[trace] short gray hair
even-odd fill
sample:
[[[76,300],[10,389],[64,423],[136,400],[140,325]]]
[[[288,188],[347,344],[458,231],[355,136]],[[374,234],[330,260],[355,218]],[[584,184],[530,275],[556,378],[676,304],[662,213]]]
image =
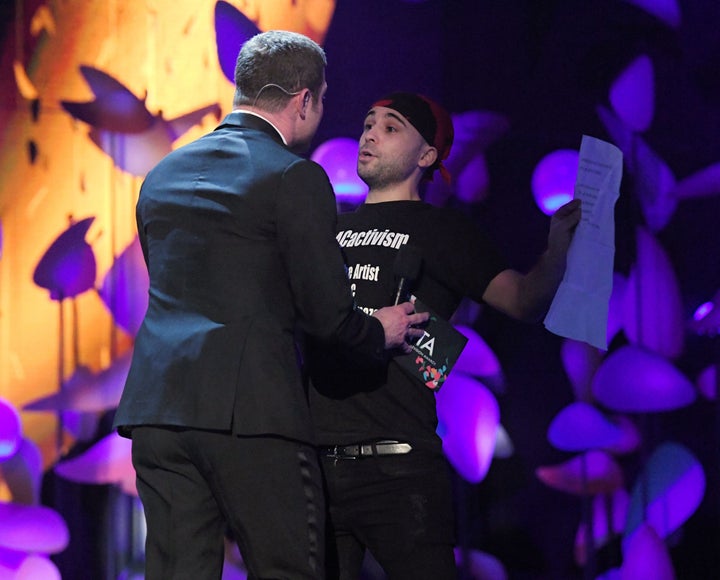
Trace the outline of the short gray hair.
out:
[[[251,105],[272,112],[282,109],[290,98],[306,87],[310,90],[314,99],[318,99],[324,80],[324,73],[327,62],[325,52],[316,42],[301,34],[287,31],[274,30],[255,35],[243,44],[236,61],[234,106]]]

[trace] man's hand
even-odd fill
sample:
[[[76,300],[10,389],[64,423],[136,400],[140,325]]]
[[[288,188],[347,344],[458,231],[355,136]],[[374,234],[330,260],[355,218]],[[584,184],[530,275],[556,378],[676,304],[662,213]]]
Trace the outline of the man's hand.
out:
[[[549,231],[547,249],[530,271],[526,275],[511,269],[503,270],[490,281],[483,295],[484,302],[515,319],[527,322],[539,322],[547,312],[564,275],[568,250],[573,236],[582,215],[580,200],[576,199],[561,206],[552,216]]]
[[[565,258],[574,232],[582,216],[581,203],[579,199],[574,199],[559,208],[552,216],[548,236],[548,251],[554,256]]]
[[[429,317],[429,313],[414,313],[414,305],[410,302],[405,302],[395,306],[382,308],[372,313],[381,323],[385,332],[385,349],[398,348],[407,353],[412,351],[411,347],[407,340],[421,337],[424,332],[422,328],[416,328],[413,326],[423,324]]]

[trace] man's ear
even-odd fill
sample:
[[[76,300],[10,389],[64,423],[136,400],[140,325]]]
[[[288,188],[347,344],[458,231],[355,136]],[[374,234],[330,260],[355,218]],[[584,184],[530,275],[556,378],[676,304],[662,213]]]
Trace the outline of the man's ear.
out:
[[[422,168],[427,168],[433,165],[436,161],[438,157],[438,153],[436,147],[428,146],[426,150],[422,154],[417,164]]]
[[[311,93],[309,89],[303,89],[298,95],[299,99],[299,105],[303,112],[306,110],[311,98]]]
[[[308,89],[304,89],[304,90],[297,94],[295,98],[297,98],[297,104],[299,116],[304,119],[306,115],[307,107],[311,97],[310,91]]]

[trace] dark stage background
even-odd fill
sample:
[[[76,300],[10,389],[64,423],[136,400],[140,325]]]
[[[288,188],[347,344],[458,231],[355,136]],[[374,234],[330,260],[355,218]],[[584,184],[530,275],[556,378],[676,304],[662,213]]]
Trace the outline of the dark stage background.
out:
[[[654,68],[655,114],[643,138],[680,180],[720,161],[720,3],[715,0],[680,0],[681,23],[675,28],[633,3],[619,0],[338,0],[324,42],[328,57],[326,113],[314,146],[336,137],[358,137],[367,106],[380,95],[396,89],[426,93],[457,114],[474,110],[490,111],[507,117],[509,128],[484,151],[490,183],[485,198],[469,204],[452,197],[445,202],[471,214],[487,230],[517,269],[527,269],[543,250],[550,219],[534,203],[530,185],[534,168],[545,155],[557,149],[578,149],[583,134],[614,141],[597,114],[598,105],[608,106],[608,90],[613,81],[637,55],[649,55]],[[563,462],[571,456],[552,447],[545,436],[552,418],[575,398],[561,360],[562,339],[537,326],[516,323],[484,309],[473,324],[497,355],[506,377],[505,393],[498,395],[502,422],[516,449],[511,457],[494,459],[486,478],[477,485],[455,478],[461,538],[464,546],[489,553],[503,562],[511,579],[569,580],[584,577],[573,557],[575,535],[581,519],[581,498],[547,487],[534,474],[538,467]],[[720,568],[720,422],[717,402],[700,397],[691,406],[655,416],[646,435],[649,448],[666,441],[679,441],[694,453],[706,470],[706,493],[698,510],[666,542],[678,579],[714,578]],[[680,200],[670,220],[655,235],[673,265],[682,296],[685,320],[690,320],[696,308],[713,297],[720,287],[720,184],[714,184],[715,195]],[[107,568],[108,548],[87,543],[107,540],[96,519],[114,517],[105,504],[113,494],[109,487],[46,482],[46,501],[53,503],[85,543],[76,542],[55,558],[65,578],[94,578]],[[626,170],[616,208],[616,271],[627,276],[635,260],[635,233],[644,220],[632,175]],[[718,339],[687,332],[683,353],[673,362],[692,380],[720,358]],[[27,105],[17,96],[8,67],[2,69],[3,116]],[[598,574],[621,563],[618,538],[598,552]],[[12,51],[15,10],[12,1],[1,1],[5,47]],[[637,456],[620,458],[629,488],[643,465]],[[13,204],[13,192],[2,189],[0,213]],[[629,342],[621,332],[610,345],[610,352]],[[57,2],[55,9],[72,10],[74,2]],[[39,2],[25,2],[25,18]],[[68,493],[65,506],[58,488]],[[107,429],[107,417],[99,426]]]

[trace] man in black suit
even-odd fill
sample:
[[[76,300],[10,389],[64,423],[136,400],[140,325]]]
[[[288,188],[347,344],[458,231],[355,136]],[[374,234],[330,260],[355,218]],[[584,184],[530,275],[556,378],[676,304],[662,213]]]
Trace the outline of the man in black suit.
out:
[[[324,499],[310,418],[300,376],[294,336],[297,329],[351,347],[363,358],[382,360],[388,348],[410,349],[405,340],[423,333],[411,327],[426,320],[407,303],[378,311],[372,318],[355,309],[335,234],[336,202],[327,176],[317,164],[296,155],[311,142],[323,114],[325,54],[315,42],[294,32],[270,31],[251,38],[242,48],[237,60],[234,109],[215,131],[171,153],[146,176],[137,205],[138,231],[150,277],[149,309],[136,339],[132,364],[114,423],[121,433],[132,437],[137,486],[147,520],[146,579],[220,579],[223,560],[223,533],[229,528],[237,542],[251,578],[319,579],[323,577]]]

